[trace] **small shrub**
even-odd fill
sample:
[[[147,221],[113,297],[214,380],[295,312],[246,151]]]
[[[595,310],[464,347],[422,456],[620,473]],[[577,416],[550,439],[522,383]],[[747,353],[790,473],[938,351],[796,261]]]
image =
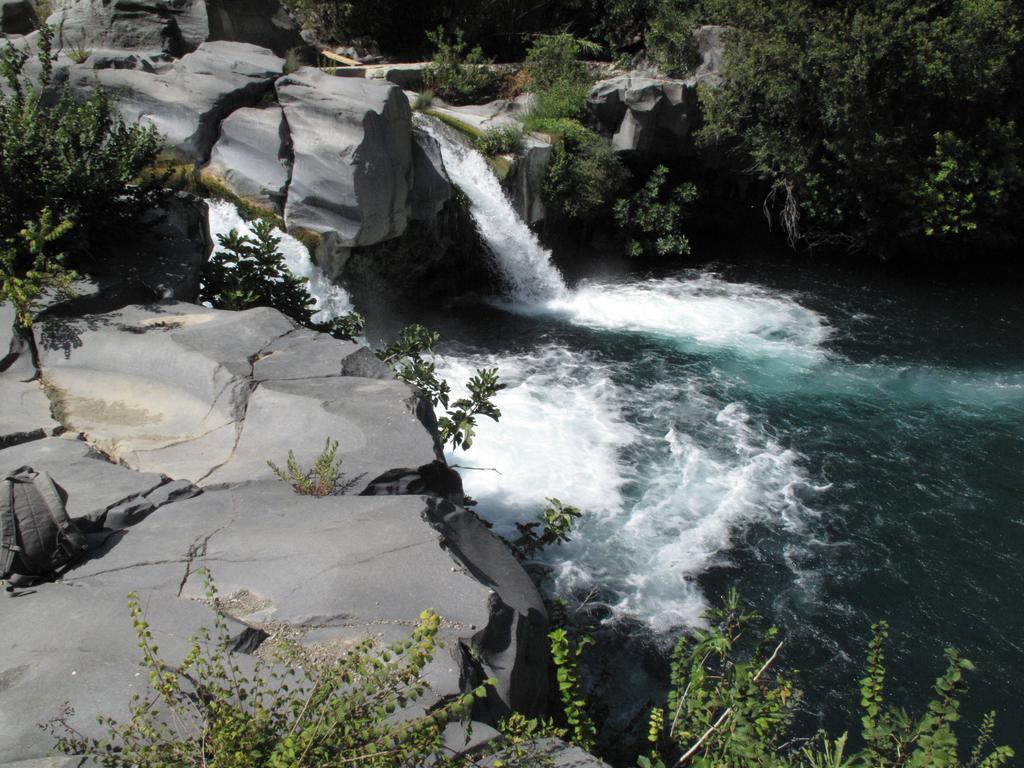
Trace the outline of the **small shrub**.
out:
[[[295,72],[303,65],[300,59],[300,51],[296,48],[291,48],[286,51],[285,62],[283,72],[286,76]]]
[[[475,141],[476,148],[482,153],[489,156],[511,154],[515,154],[521,151],[523,147],[523,130],[517,126],[500,126],[486,129]]]
[[[84,64],[92,54],[92,50],[86,47],[83,40],[65,49],[65,52],[69,59],[76,64]]]
[[[230,653],[231,637],[224,618],[217,613],[212,634],[206,629],[193,638],[191,650],[180,665],[173,666],[160,656],[137,593],[129,595],[129,607],[143,662],[149,674],[149,692],[133,697],[127,722],[100,717],[107,734],[99,739],[83,736],[67,723],[71,711],[49,724],[59,753],[91,757],[106,768],[168,767],[273,768],[305,768],[350,765],[366,768],[397,768],[432,764],[451,766],[440,737],[448,723],[466,720],[475,701],[485,696],[490,681],[419,716],[396,718],[393,714],[421,700],[429,688],[424,671],[435,655],[440,618],[432,610],[423,613],[409,638],[377,651],[371,638],[359,643],[338,660],[312,661],[296,647],[280,647],[270,662],[258,658],[251,672]],[[217,605],[218,597],[212,582],[207,576],[207,604]]]
[[[26,328],[32,325],[39,297],[47,291],[54,291],[58,300],[70,296],[71,285],[78,275],[66,267],[64,253],[54,254],[55,244],[74,227],[68,220],[55,224],[51,210],[45,208],[38,223],[30,223],[14,238],[0,244],[0,301],[9,301],[15,309],[17,326]]]
[[[295,457],[293,451],[289,451],[285,471],[271,461],[266,462],[279,480],[289,483],[298,495],[322,497],[336,494],[341,474],[342,458],[336,458],[339,443],[327,438],[324,449],[314,462],[312,469],[303,471]]]
[[[696,187],[689,182],[674,187],[667,186],[668,168],[659,165],[651,174],[641,190],[629,197],[620,198],[615,204],[613,212],[617,227],[628,235],[627,254],[634,258],[644,256],[675,257],[688,255],[690,249],[689,241],[681,231],[684,208],[696,199]]]
[[[467,51],[468,45],[464,40],[462,30],[456,30],[454,40],[449,42],[442,26],[435,31],[428,33],[428,39],[436,46],[432,62],[423,71],[425,85],[443,99],[456,104],[465,104],[493,98],[500,83],[500,76],[489,68],[493,61],[485,57],[481,48],[477,46]]]
[[[593,639],[585,635],[574,641],[564,628],[558,628],[548,634],[552,660],[555,668],[558,691],[558,695],[568,727],[568,738],[575,744],[586,751],[592,751],[596,747],[597,730],[587,710],[587,703],[579,671],[579,663],[585,648],[594,643]]]
[[[557,213],[568,219],[584,222],[594,219],[607,209],[623,180],[625,171],[609,142],[573,120],[559,120],[535,122],[535,129],[552,133],[557,139],[542,189],[543,200]]]
[[[426,111],[432,106],[435,96],[434,92],[430,89],[426,89],[417,93],[412,105],[413,109],[416,111]]]
[[[117,115],[112,98],[99,88],[80,101],[69,88],[55,89],[53,82],[53,30],[45,26],[38,31],[36,54],[41,66],[35,80],[24,72],[31,52],[8,43],[0,47],[0,76],[6,87],[0,90],[0,244],[16,237],[30,222],[38,223],[45,208],[51,212],[54,222],[72,221],[75,237],[64,236],[54,247],[66,251],[72,263],[86,254],[92,259],[102,258],[104,238],[124,237],[125,224],[157,204],[161,185],[158,179],[140,185],[132,182],[157,158],[160,142],[154,129],[125,124]],[[41,100],[43,92],[56,90],[53,99]]]
[[[582,517],[582,513],[578,508],[565,504],[556,498],[547,498],[548,505],[542,513],[539,520],[526,523],[516,523],[520,536],[509,543],[518,558],[527,559],[549,546],[560,544],[570,540],[569,536],[577,520]],[[536,532],[539,527],[540,533]]]

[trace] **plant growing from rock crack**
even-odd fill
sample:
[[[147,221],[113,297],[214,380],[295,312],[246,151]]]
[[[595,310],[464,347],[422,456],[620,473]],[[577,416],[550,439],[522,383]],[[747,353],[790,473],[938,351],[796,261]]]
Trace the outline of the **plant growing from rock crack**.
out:
[[[377,353],[378,357],[395,371],[397,377],[414,387],[435,406],[441,405],[446,411],[438,420],[438,431],[442,444],[451,444],[453,448],[469,449],[473,443],[477,416],[483,416],[498,422],[502,413],[493,402],[494,396],[506,386],[500,382],[497,369],[478,369],[466,384],[470,396],[450,402],[451,391],[449,383],[437,376],[435,362],[424,358],[424,354],[433,357],[435,346],[441,338],[439,334],[419,324],[413,324],[402,329],[397,340]]]
[[[422,715],[396,719],[394,714],[419,702],[429,689],[423,672],[435,653],[440,620],[436,612],[424,611],[410,637],[378,651],[369,638],[334,661],[310,662],[297,647],[279,647],[271,663],[258,658],[250,671],[229,649],[232,640],[224,617],[217,612],[212,633],[205,629],[192,639],[191,649],[177,667],[161,657],[137,593],[129,595],[129,608],[149,680],[149,692],[133,697],[128,721],[99,718],[107,733],[100,739],[84,736],[69,724],[70,711],[48,725],[60,753],[89,757],[106,768],[136,768],[143,765],[166,768],[313,768],[324,766],[358,765],[367,768],[400,768],[430,764],[451,765],[440,738],[446,724],[466,718],[474,702],[485,695],[487,683],[441,704]],[[209,574],[205,575],[207,604],[216,605],[217,593]]]
[[[493,62],[485,56],[479,45],[469,49],[461,30],[456,28],[454,38],[450,41],[442,26],[426,35],[435,48],[432,61],[423,71],[424,84],[441,97],[456,104],[470,103],[482,98],[493,98],[501,79],[490,67]]]
[[[523,130],[517,126],[499,126],[484,130],[476,139],[475,143],[477,150],[486,155],[490,156],[508,154],[515,154],[522,150],[523,144]]]
[[[548,634],[552,659],[555,669],[558,688],[557,692],[568,727],[569,738],[575,744],[585,750],[592,751],[596,744],[597,730],[587,711],[587,703],[579,673],[579,662],[585,648],[594,643],[593,639],[585,635],[574,641],[565,628],[558,628]]]
[[[336,492],[341,473],[342,458],[336,458],[339,442],[327,438],[324,449],[315,460],[312,469],[304,472],[296,458],[293,451],[289,451],[284,471],[271,461],[266,462],[279,480],[289,483],[297,494],[319,497],[332,495]]]

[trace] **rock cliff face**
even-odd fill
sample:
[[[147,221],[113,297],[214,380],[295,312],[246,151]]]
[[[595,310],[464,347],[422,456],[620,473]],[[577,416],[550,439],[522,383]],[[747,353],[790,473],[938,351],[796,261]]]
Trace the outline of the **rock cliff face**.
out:
[[[694,74],[687,79],[674,79],[641,74],[621,75],[596,83],[587,101],[588,109],[593,118],[610,137],[616,150],[644,161],[670,159],[694,155],[693,132],[700,122],[700,112],[697,91],[699,87],[714,87],[721,81],[724,50],[723,27],[705,26],[696,31],[695,40],[701,62]]]
[[[546,613],[534,586],[509,551],[475,516],[460,508],[461,484],[440,458],[436,438],[416,396],[362,346],[306,331],[272,309],[230,313],[172,301],[82,316],[58,307],[41,316],[30,338],[12,331],[10,308],[0,306],[0,349],[3,353],[0,472],[27,464],[48,472],[69,492],[68,512],[92,530],[90,556],[58,582],[40,585],[18,600],[6,600],[0,638],[6,650],[0,665],[0,742],[4,763],[45,757],[52,742],[36,725],[57,715],[66,700],[74,704],[74,727],[95,734],[97,713],[125,717],[131,693],[143,690],[125,600],[128,591],[139,592],[158,643],[171,659],[182,657],[189,634],[213,620],[195,571],[207,567],[232,606],[231,625],[251,653],[262,639],[284,630],[328,653],[369,635],[388,642],[403,636],[426,606],[441,613],[446,648],[428,670],[432,689],[424,708],[493,676],[499,683],[487,706],[493,716],[542,709],[546,687]],[[299,496],[270,473],[265,461],[283,462],[289,450],[307,467],[329,438],[339,440],[343,474],[338,495],[318,499]]]

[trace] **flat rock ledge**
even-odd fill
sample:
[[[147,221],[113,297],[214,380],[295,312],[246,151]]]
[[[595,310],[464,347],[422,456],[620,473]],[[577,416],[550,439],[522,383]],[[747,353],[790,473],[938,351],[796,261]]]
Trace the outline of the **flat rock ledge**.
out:
[[[91,556],[59,580],[0,601],[0,760],[5,768],[75,765],[49,756],[52,738],[37,725],[58,716],[67,701],[75,710],[70,722],[85,734],[97,735],[96,714],[126,718],[131,695],[146,687],[125,598],[137,591],[161,653],[173,663],[187,652],[189,636],[214,620],[197,570],[209,569],[225,602],[229,627],[245,653],[282,631],[323,653],[341,653],[367,635],[385,643],[408,635],[422,610],[431,607],[441,615],[443,647],[426,673],[432,689],[420,706],[429,708],[493,676],[497,689],[477,710],[481,730],[511,710],[538,713],[544,706],[547,678],[546,613],[535,587],[506,547],[476,516],[457,506],[462,485],[441,459],[432,425],[417,397],[361,346],[304,330],[269,308],[233,313],[172,301],[95,315],[39,318],[31,342],[10,329],[10,312],[0,306],[0,387],[23,387],[29,400],[4,397],[0,434],[12,435],[0,450],[0,471],[27,464],[49,472],[67,492],[69,514],[91,528]],[[290,450],[307,467],[329,438],[339,440],[343,475],[338,496],[301,497],[271,475],[267,459],[283,464]]]

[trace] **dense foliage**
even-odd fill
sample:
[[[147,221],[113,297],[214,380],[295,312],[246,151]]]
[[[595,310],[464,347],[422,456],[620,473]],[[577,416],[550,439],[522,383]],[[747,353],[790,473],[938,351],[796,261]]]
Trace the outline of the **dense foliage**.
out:
[[[754,171],[771,186],[767,207],[795,243],[839,243],[852,249],[891,247],[900,244],[952,246],[979,242],[1004,246],[1020,233],[1020,193],[1024,178],[1020,88],[1023,32],[1020,6],[1010,0],[851,0],[839,4],[803,0],[763,3],[740,0],[708,0],[687,11],[687,17],[731,24],[725,86],[704,93],[706,139],[733,142],[751,159]]]
[[[160,145],[153,129],[125,125],[116,114],[113,100],[99,88],[80,101],[67,86],[60,90],[53,82],[52,30],[44,26],[39,32],[36,54],[38,75],[30,75],[31,50],[6,43],[0,51],[0,152],[0,276],[3,298],[15,304],[21,325],[30,324],[35,300],[46,290],[66,291],[73,277],[69,266],[102,259],[104,238],[120,232],[127,222],[156,203],[156,184],[132,185],[132,180],[155,159]]]
[[[431,62],[423,71],[424,84],[438,96],[454,104],[464,104],[487,100],[495,96],[501,77],[490,68],[491,60],[486,57],[479,46],[469,47],[460,29],[456,29],[453,40],[449,40],[443,27],[428,33],[427,37],[435,47]]]
[[[848,750],[848,733],[835,738],[821,732],[811,740],[794,738],[793,721],[800,695],[791,678],[778,670],[783,644],[774,628],[761,630],[759,615],[742,609],[736,591],[731,591],[723,607],[708,612],[709,628],[679,639],[672,657],[671,690],[664,708],[657,708],[651,713],[648,737],[650,752],[638,760],[641,768],[688,765],[697,768],[892,768],[958,768],[962,766],[993,768],[1007,764],[1014,754],[1012,749],[991,743],[995,714],[984,717],[971,753],[961,756],[956,729],[960,720],[959,700],[966,689],[964,674],[974,667],[954,650],[946,650],[947,670],[935,681],[934,698],[919,717],[886,705],[883,697],[885,672],[883,650],[888,628],[883,621],[874,626],[861,688],[861,751]]]
[[[689,240],[682,231],[684,208],[697,197],[696,187],[691,183],[672,184],[668,181],[669,169],[664,166],[657,166],[640,189],[635,195],[619,198],[614,207],[615,224],[628,236],[627,254],[635,259],[642,256],[677,257],[688,255],[690,249]]]

